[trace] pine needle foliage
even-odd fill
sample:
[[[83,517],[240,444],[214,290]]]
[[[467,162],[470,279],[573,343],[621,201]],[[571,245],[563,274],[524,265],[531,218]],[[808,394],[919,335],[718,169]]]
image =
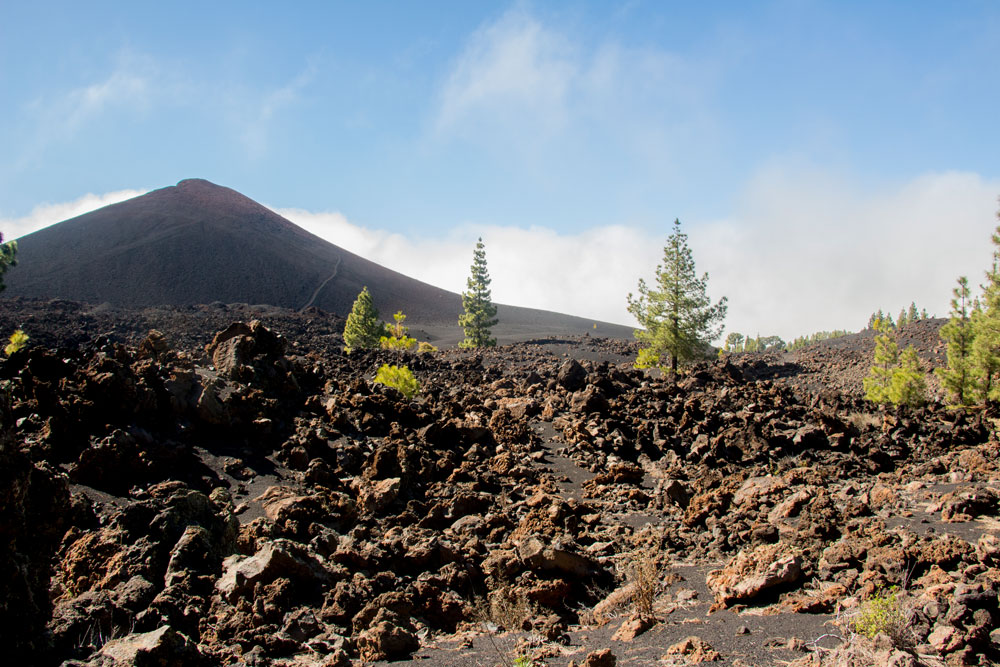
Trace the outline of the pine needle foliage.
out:
[[[420,390],[420,385],[408,367],[384,364],[376,372],[375,382],[396,389],[405,397],[409,400],[413,398]]]
[[[650,288],[641,278],[638,285],[639,298],[627,295],[628,310],[643,328],[635,331],[635,335],[642,345],[637,367],[656,365],[665,369],[669,358],[670,371],[676,374],[679,364],[705,356],[710,341],[721,335],[727,308],[726,296],[713,305],[706,293],[708,274],[697,277],[693,256],[687,242],[687,235],[682,233],[679,220],[675,220],[673,230],[664,249],[663,263],[656,267],[656,285]]]
[[[484,245],[480,237],[476,245],[470,276],[467,281],[467,291],[462,291],[463,314],[459,316],[458,324],[464,329],[465,338],[459,345],[464,348],[492,347],[496,345],[496,339],[491,337],[491,328],[498,323],[496,306],[492,302],[490,287],[491,280],[488,273]]]
[[[4,348],[4,352],[8,357],[20,350],[27,344],[29,337],[22,329],[18,329],[10,336],[8,345]]]
[[[343,335],[345,346],[345,351],[349,353],[355,349],[369,349],[379,347],[380,339],[384,332],[384,327],[378,318],[378,312],[375,308],[370,294],[367,287],[364,287],[357,297],[347,318]]]
[[[974,379],[974,398],[979,402],[984,403],[1000,399],[1000,265],[1000,226],[991,237],[995,246],[993,267],[986,274],[986,283],[982,286],[983,290],[981,308],[975,308],[972,316],[973,330],[973,339],[970,358]]]
[[[911,344],[903,352],[900,356],[898,368],[894,368],[890,383],[888,398],[893,405],[904,405],[912,407],[917,407],[926,403],[926,382],[917,351]]]
[[[397,311],[394,315],[394,325],[385,325],[385,331],[387,335],[380,337],[379,341],[380,345],[383,349],[404,350],[412,350],[417,344],[417,339],[408,336],[408,328],[403,325],[406,317],[401,311]]]
[[[16,265],[17,241],[11,241],[4,243],[2,234],[0,234],[0,292],[6,288],[3,279],[4,275],[9,268]]]
[[[882,404],[891,402],[890,393],[893,373],[899,365],[899,354],[894,327],[890,318],[877,319],[873,323],[873,328],[878,334],[875,340],[874,362],[867,377],[863,381],[866,399],[876,403]]]
[[[866,400],[881,404],[906,405],[913,407],[921,405],[926,401],[926,381],[916,349],[911,345],[901,354],[898,349],[896,331],[890,318],[874,322],[874,327],[878,334],[875,340],[874,362],[867,377],[863,381]]]
[[[971,359],[973,336],[973,328],[970,314],[971,306],[968,279],[964,275],[958,279],[958,286],[954,288],[949,322],[942,326],[939,333],[941,338],[947,343],[948,367],[936,369],[935,373],[956,405],[962,406],[971,404],[975,388]]]

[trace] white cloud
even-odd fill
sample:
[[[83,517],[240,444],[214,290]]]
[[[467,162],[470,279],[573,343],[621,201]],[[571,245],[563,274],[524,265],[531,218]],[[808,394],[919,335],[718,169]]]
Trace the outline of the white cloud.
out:
[[[465,50],[456,62],[443,88],[437,122],[439,130],[454,129],[478,116],[485,116],[495,123],[530,120],[533,124],[545,126],[558,125],[564,112],[569,89],[579,75],[576,56],[567,40],[522,11],[514,9],[495,23],[483,27],[472,35]]]
[[[968,275],[975,284],[990,261],[990,235],[993,229],[1000,181],[985,181],[976,174],[953,172],[927,174],[874,194],[829,174],[793,168],[772,168],[761,171],[747,187],[745,198],[733,218],[699,226],[690,232],[699,267],[710,272],[712,290],[730,297],[730,330],[789,337],[834,328],[860,329],[874,310],[884,307],[894,315],[911,301],[937,315],[946,317],[952,288],[958,275]]]
[[[676,169],[677,156],[703,149],[716,133],[707,99],[717,83],[717,65],[710,59],[692,61],[660,48],[639,48],[612,40],[595,43],[569,31],[551,26],[523,9],[514,9],[473,33],[441,85],[433,123],[436,139],[458,138],[491,151],[498,157],[512,158],[538,178],[550,178],[553,172],[579,167],[582,162],[604,174],[600,179],[606,182],[621,179],[619,165],[626,164],[655,180],[659,171]]]
[[[238,125],[242,126],[241,137],[245,150],[252,158],[259,159],[267,153],[270,131],[276,117],[285,109],[294,105],[300,100],[302,92],[313,80],[316,69],[310,65],[285,84],[271,90],[251,91],[237,96],[239,102],[229,111],[235,118]]]
[[[163,76],[152,59],[127,51],[120,54],[113,70],[105,76],[90,83],[33,101],[26,111],[37,120],[36,150],[55,140],[73,136],[89,122],[112,109],[123,108],[138,110],[149,108],[155,96],[165,94]]]
[[[26,216],[15,218],[6,218],[0,219],[0,231],[3,235],[5,240],[12,240],[57,223],[112,204],[144,194],[145,190],[121,190],[100,195],[86,194],[75,200],[68,202],[51,204],[47,203],[38,205]]]
[[[876,308],[896,311],[913,301],[939,316],[946,316],[951,289],[958,275],[968,275],[975,284],[990,261],[990,240],[1000,182],[987,182],[975,174],[950,172],[925,175],[882,192],[868,193],[828,173],[772,168],[761,171],[748,185],[744,199],[732,216],[724,220],[683,220],[699,271],[708,271],[711,297],[729,296],[728,330],[790,338],[820,330],[843,328],[857,331]],[[341,247],[410,276],[455,292],[464,288],[477,232],[483,234],[495,301],[539,308],[625,324],[634,324],[625,307],[625,295],[635,291],[639,277],[651,280],[669,230],[658,237],[626,225],[607,225],[569,235],[538,227],[463,226],[444,238],[415,240],[353,224],[339,214],[279,209],[280,214]]]

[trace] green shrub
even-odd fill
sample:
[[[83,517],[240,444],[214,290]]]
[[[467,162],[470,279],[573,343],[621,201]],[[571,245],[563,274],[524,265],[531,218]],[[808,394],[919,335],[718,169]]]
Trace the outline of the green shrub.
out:
[[[439,351],[437,347],[425,341],[421,341],[418,345],[417,352],[420,353],[426,353]]]
[[[22,329],[18,329],[9,337],[9,344],[5,347],[4,352],[8,357],[24,347],[28,343],[29,337]]]
[[[405,366],[399,366],[384,364],[376,372],[375,382],[395,389],[404,395],[407,399],[411,399],[421,390],[418,382],[410,370]]]
[[[912,638],[910,634],[910,619],[903,599],[897,587],[893,586],[887,590],[881,590],[862,604],[858,612],[847,621],[848,627],[852,632],[872,640],[880,634],[888,636],[898,648],[907,646]]]

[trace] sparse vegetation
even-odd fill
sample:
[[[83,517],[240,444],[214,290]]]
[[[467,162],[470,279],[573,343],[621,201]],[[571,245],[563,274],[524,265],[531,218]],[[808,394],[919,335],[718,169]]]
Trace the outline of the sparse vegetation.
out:
[[[940,336],[947,344],[948,367],[935,370],[941,382],[957,405],[967,405],[971,400],[975,390],[970,359],[974,334],[970,317],[970,295],[967,277],[963,276],[958,279],[958,286],[954,288],[949,322],[940,328]]]
[[[834,330],[832,331],[821,331],[808,335],[797,337],[785,345],[786,351],[794,351],[802,348],[810,344],[826,340],[836,339],[850,334],[845,330]]]
[[[973,340],[971,346],[971,363],[974,379],[974,394],[977,401],[983,403],[1000,398],[1000,340],[1000,226],[991,237],[995,247],[993,266],[986,273],[986,281],[980,303],[974,306],[972,317],[973,329]]]
[[[867,377],[863,381],[866,399],[875,403],[899,405],[918,406],[926,401],[926,384],[918,355],[915,348],[911,345],[900,355],[895,330],[891,325],[891,320],[880,320],[875,323],[875,330],[879,332],[875,340],[874,362]]]
[[[345,346],[345,351],[349,353],[355,349],[368,349],[378,347],[380,339],[384,332],[384,327],[378,318],[378,312],[375,308],[370,294],[367,287],[364,287],[357,297],[347,318],[343,335]]]
[[[408,367],[384,364],[376,372],[375,382],[395,389],[408,399],[412,399],[420,390],[420,385]]]
[[[623,567],[625,578],[632,590],[632,602],[635,610],[638,614],[648,617],[654,616],[654,603],[660,591],[661,585],[661,571],[658,559],[658,551],[642,550],[633,554]]]
[[[9,341],[4,350],[6,356],[10,356],[21,349],[27,344],[29,337],[22,329],[18,329],[10,336]]]
[[[912,644],[913,639],[911,629],[911,613],[906,607],[906,599],[904,594],[895,586],[885,590],[881,590],[860,605],[857,611],[846,619],[848,631],[872,641],[880,635],[888,636],[896,648],[906,648]]]
[[[693,255],[687,244],[687,235],[682,233],[679,220],[675,220],[673,230],[664,249],[663,263],[656,267],[656,287],[651,289],[641,278],[638,285],[639,298],[627,295],[628,309],[643,329],[636,330],[635,335],[642,345],[637,368],[656,366],[666,369],[668,362],[670,371],[676,374],[679,364],[692,360],[705,357],[710,342],[721,334],[727,308],[727,299],[723,297],[713,305],[706,293],[708,274],[697,277]]]
[[[404,350],[410,350],[417,346],[416,339],[408,336],[408,328],[403,325],[406,317],[401,311],[397,311],[394,315],[394,325],[385,324],[385,335],[381,336],[379,340],[379,344],[383,349]]]
[[[16,259],[17,245],[16,241],[3,242],[3,237],[0,233],[0,292],[6,288],[3,279],[4,275],[9,268],[16,265]]]
[[[723,353],[750,353],[765,352],[771,350],[779,350],[786,347],[786,343],[779,337],[775,335],[763,336],[757,335],[753,337],[736,332],[731,332],[727,335],[722,349]]]
[[[477,242],[470,276],[467,281],[468,291],[462,291],[462,302],[464,313],[459,316],[458,324],[464,328],[465,338],[460,344],[461,348],[491,347],[496,345],[496,339],[491,337],[491,328],[498,323],[496,306],[492,302],[491,292],[489,286],[491,282],[487,269],[484,243],[480,237]]]

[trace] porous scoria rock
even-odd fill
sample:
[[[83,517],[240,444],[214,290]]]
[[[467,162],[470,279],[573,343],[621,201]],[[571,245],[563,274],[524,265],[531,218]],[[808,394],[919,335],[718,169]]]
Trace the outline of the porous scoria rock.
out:
[[[396,660],[405,658],[420,648],[420,643],[416,636],[410,629],[397,624],[391,620],[381,620],[359,634],[356,641],[361,659],[366,661],[385,660]]]
[[[631,641],[651,628],[656,624],[656,619],[640,614],[634,614],[625,620],[612,637],[612,640],[627,642]]]
[[[617,659],[610,649],[602,649],[589,653],[579,665],[574,661],[570,661],[567,667],[616,667],[617,663]]]
[[[787,545],[779,543],[760,546],[752,550],[742,550],[721,569],[710,571],[706,578],[706,583],[716,596],[716,607],[724,608],[734,602],[741,602],[750,600],[767,590],[783,584],[789,584],[798,581],[802,575],[802,561],[800,556],[790,553]]]
[[[195,667],[206,664],[196,645],[168,625],[149,632],[132,634],[122,638],[109,641],[90,661],[86,663],[86,667],[127,667],[147,665],[151,667],[181,665]]]
[[[263,546],[254,556],[246,557],[235,555],[226,559],[223,564],[223,572],[216,584],[217,591],[227,600],[232,602],[251,593],[257,583],[268,583],[282,577],[310,586],[327,581],[330,575],[317,560],[301,545],[285,539],[278,539]]]
[[[686,661],[691,664],[717,661],[721,659],[721,654],[712,648],[712,646],[699,637],[695,636],[690,636],[669,647],[663,659],[669,659],[670,656],[680,655],[685,657]]]

